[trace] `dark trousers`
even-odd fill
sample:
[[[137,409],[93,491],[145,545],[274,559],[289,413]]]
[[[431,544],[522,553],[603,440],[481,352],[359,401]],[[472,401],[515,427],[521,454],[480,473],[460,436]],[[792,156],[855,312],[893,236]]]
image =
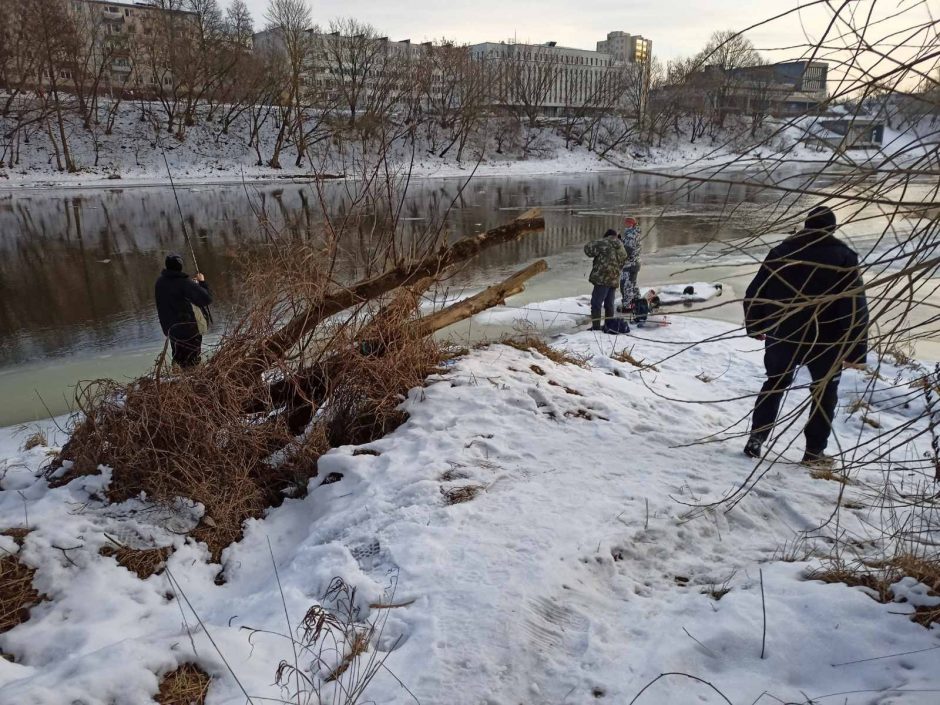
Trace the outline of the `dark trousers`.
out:
[[[170,336],[170,342],[173,364],[182,368],[188,368],[196,366],[200,363],[201,357],[201,353],[202,335],[197,336],[185,339],[177,339]]]
[[[602,320],[601,317],[601,309],[603,305],[604,319],[613,319],[615,316],[615,307],[616,287],[611,287],[598,285],[594,285],[591,300],[591,315],[593,328],[600,328]]]
[[[775,424],[783,396],[792,384],[796,370],[801,366],[807,367],[812,379],[810,416],[804,430],[807,452],[822,453],[827,446],[838,398],[838,388],[841,377],[841,367],[836,348],[813,346],[799,346],[777,341],[767,340],[764,361],[767,377],[755,404],[752,423],[752,435],[765,441],[770,434]]]

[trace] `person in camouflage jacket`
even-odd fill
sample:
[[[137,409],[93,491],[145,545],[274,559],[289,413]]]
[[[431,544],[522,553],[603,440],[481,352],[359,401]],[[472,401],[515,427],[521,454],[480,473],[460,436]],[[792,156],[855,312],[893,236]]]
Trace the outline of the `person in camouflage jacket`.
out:
[[[615,299],[620,280],[621,270],[629,258],[615,230],[611,229],[605,233],[604,238],[588,243],[584,249],[585,254],[594,260],[589,280],[594,286],[591,299],[592,330],[602,330],[602,319],[605,325],[615,319]],[[604,319],[600,318],[602,305],[604,310]]]

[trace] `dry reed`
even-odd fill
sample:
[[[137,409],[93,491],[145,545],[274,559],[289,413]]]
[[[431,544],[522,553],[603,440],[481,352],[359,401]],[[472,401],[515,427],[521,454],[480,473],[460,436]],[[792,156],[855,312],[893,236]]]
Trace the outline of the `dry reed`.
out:
[[[161,681],[155,700],[159,705],[204,705],[211,679],[207,673],[198,666],[191,664],[183,664],[176,669],[164,675]]]

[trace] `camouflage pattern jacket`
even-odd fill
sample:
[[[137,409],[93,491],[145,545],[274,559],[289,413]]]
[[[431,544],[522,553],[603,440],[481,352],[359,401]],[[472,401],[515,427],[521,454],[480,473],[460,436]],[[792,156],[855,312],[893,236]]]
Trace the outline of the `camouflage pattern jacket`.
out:
[[[594,260],[592,269],[589,278],[590,283],[599,286],[605,286],[615,288],[619,286],[621,269],[628,260],[628,255],[619,239],[612,237],[608,237],[588,243],[584,249],[585,254]]]
[[[629,262],[631,265],[639,262],[642,248],[641,233],[639,226],[632,226],[634,227],[624,229],[621,235],[621,239],[629,258]]]

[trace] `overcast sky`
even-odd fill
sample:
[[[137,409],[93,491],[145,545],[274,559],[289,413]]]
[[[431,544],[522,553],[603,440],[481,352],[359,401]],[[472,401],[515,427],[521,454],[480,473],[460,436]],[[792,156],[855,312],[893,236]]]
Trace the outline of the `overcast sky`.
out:
[[[515,36],[518,40],[536,43],[555,40],[560,45],[593,49],[608,31],[621,30],[653,40],[654,54],[663,59],[692,54],[700,50],[714,30],[741,29],[797,6],[796,0],[592,0],[580,3],[569,0],[365,0],[311,0],[314,21],[324,27],[336,17],[352,17],[372,25],[381,33],[393,39],[432,40],[444,37],[461,42],[499,41]],[[807,33],[818,37],[825,29],[829,13],[821,6],[817,6],[773,23],[748,35],[760,49],[805,44]],[[246,0],[251,8],[257,29],[263,28],[266,0]],[[801,55],[800,50],[770,54],[768,58],[781,59]],[[881,2],[876,9],[886,11],[897,10],[897,3]],[[867,5],[867,0],[860,0],[856,6]],[[804,5],[813,0],[801,0]]]

